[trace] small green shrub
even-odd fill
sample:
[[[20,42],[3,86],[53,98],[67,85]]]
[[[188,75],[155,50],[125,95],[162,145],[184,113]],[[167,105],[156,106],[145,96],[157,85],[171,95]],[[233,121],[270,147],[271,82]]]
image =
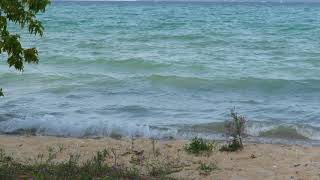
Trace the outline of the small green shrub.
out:
[[[195,137],[194,137],[189,144],[188,144],[184,147],[185,151],[186,151],[193,154],[199,154],[205,152],[211,152],[215,149],[216,145],[216,143],[214,142],[209,142],[201,138]]]
[[[147,171],[150,176],[155,177],[163,177],[170,173],[170,168],[165,164],[158,161],[154,161],[149,163],[148,163],[146,167],[147,167]]]
[[[152,160],[147,162],[146,165],[147,174],[151,177],[152,177],[156,179],[164,179],[168,180],[171,179],[175,179],[168,176],[168,175],[172,173],[178,172],[182,170],[181,166],[177,166],[177,165],[175,162],[169,161],[165,159],[161,159],[155,158],[157,159],[152,159]]]
[[[245,133],[245,125],[247,121],[244,116],[242,116],[238,115],[235,111],[235,109],[232,109],[231,112],[231,117],[232,119],[228,121],[226,121],[225,127],[225,131],[226,135],[228,138],[231,137],[231,141],[230,141],[225,145],[223,145],[220,149],[220,151],[231,151],[231,152],[244,149],[243,148],[243,144],[242,139],[246,134]]]
[[[199,168],[200,172],[200,174],[202,174],[207,175],[213,171],[218,169],[218,165],[217,167],[216,163],[204,164],[206,163],[201,163]]]

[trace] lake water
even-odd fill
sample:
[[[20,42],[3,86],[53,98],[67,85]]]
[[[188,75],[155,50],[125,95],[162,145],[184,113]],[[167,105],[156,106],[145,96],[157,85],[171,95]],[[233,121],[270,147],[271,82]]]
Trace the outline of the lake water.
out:
[[[18,133],[29,128],[38,134],[66,136],[106,136],[110,135],[139,136],[166,138],[170,137],[185,138],[196,136],[223,138],[223,121],[230,119],[229,114],[231,108],[235,107],[238,112],[248,118],[248,133],[252,138],[278,140],[320,140],[320,4],[227,3],[111,2],[57,2],[52,4],[46,13],[40,17],[46,28],[45,36],[41,39],[26,35],[23,38],[25,46],[34,45],[40,50],[40,64],[26,66],[24,72],[20,73],[8,68],[3,55],[0,66],[0,85],[7,95],[0,100],[0,131],[4,133]]]

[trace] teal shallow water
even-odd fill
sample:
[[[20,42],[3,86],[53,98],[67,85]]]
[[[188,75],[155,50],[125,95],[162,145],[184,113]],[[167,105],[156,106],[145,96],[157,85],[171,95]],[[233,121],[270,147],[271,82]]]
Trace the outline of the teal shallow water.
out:
[[[166,137],[190,137],[196,135],[222,137],[221,123],[228,118],[229,110],[234,107],[249,119],[248,132],[252,137],[278,139],[301,139],[320,140],[320,51],[320,4],[222,3],[112,2],[55,2],[41,18],[46,28],[45,37],[40,39],[24,36],[24,45],[35,45],[40,49],[41,64],[28,66],[22,74],[9,69],[3,60],[0,65],[0,85],[6,90],[6,97],[0,100],[0,132],[14,133],[22,129],[34,129],[38,134],[73,136],[103,136],[112,134]]]

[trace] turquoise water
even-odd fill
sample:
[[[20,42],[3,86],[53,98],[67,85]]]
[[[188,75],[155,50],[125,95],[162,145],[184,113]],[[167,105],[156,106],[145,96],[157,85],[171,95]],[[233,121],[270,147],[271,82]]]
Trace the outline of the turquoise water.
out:
[[[0,67],[0,86],[5,89],[6,97],[0,100],[0,131],[6,133],[17,133],[24,129],[31,129],[39,134],[69,136],[104,136],[118,134],[126,136],[135,135],[149,137],[153,136],[165,138],[170,137],[184,138],[196,135],[210,137],[222,138],[222,121],[229,119],[229,110],[234,107],[249,119],[248,132],[251,138],[279,140],[292,139],[301,139],[320,140],[320,5],[316,4],[224,3],[112,2],[55,2],[41,18],[46,28],[45,37],[38,39],[26,35],[23,39],[25,45],[34,45],[39,48],[41,61],[39,65],[27,65],[23,74],[8,69],[3,55]]]

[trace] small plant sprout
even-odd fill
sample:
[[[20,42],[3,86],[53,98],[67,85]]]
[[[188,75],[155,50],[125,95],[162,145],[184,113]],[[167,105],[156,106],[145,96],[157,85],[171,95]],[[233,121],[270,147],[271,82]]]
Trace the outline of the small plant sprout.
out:
[[[152,148],[152,152],[154,157],[158,156],[160,154],[159,149],[156,149],[157,138],[153,137],[151,138]]]
[[[59,153],[60,153],[65,149],[64,144],[59,144],[61,143],[57,144]]]
[[[113,148],[112,147],[111,151],[113,155],[114,161],[114,167],[117,167],[118,165],[118,161],[117,161],[119,157],[119,154],[117,154],[117,149]]]
[[[131,148],[130,146],[131,151],[134,151],[134,143],[135,139],[133,135],[131,137]]]
[[[225,132],[227,137],[232,139],[229,141],[227,145],[222,146],[221,151],[235,151],[243,149],[243,142],[242,140],[245,135],[246,135],[245,130],[245,126],[247,121],[244,116],[239,115],[237,114],[239,113],[235,112],[235,108],[233,109],[232,109],[230,114],[231,116],[231,120],[227,121],[226,120],[225,128]]]

